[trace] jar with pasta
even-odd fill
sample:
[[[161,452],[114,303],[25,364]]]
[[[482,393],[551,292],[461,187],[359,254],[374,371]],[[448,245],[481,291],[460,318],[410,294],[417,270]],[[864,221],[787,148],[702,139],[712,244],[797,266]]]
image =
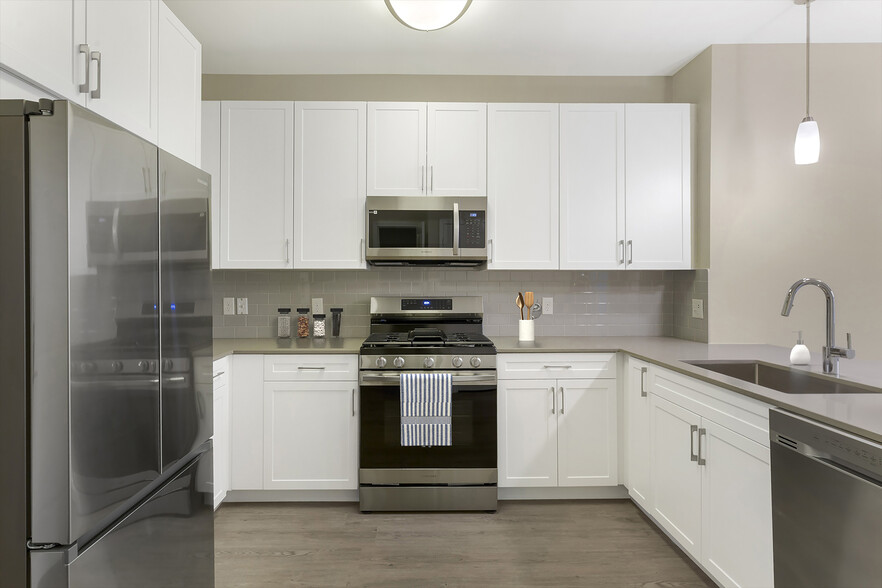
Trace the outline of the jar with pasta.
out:
[[[326,335],[326,321],[325,314],[313,314],[313,337],[318,338],[324,338]]]

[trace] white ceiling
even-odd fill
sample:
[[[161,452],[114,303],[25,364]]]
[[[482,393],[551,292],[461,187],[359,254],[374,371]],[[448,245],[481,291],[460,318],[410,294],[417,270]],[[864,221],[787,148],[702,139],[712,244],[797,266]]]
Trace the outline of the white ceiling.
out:
[[[383,0],[165,0],[170,7],[203,44],[204,73],[293,74],[421,74],[593,76],[602,75],[671,75],[711,44],[766,43],[805,43],[805,6],[796,6],[792,0],[474,0],[466,14],[449,28],[425,33],[403,27],[388,11]],[[815,0],[812,4],[812,42],[882,42],[882,0]]]

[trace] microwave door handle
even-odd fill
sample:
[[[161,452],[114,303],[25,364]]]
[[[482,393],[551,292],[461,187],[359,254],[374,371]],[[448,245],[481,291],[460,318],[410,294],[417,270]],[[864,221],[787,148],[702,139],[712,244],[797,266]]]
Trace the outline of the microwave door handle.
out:
[[[116,206],[114,210],[112,221],[111,235],[112,239],[112,243],[115,253],[118,257],[121,254],[119,242],[119,226],[120,206]]]
[[[453,250],[452,252],[454,256],[459,255],[460,221],[459,216],[459,208],[458,203],[455,202],[453,205]]]

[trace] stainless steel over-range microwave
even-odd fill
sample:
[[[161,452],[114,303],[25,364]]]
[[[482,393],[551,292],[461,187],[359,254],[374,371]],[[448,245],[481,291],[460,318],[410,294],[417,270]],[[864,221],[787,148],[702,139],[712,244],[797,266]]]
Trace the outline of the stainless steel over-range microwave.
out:
[[[487,262],[486,214],[486,197],[398,197],[368,196],[366,208],[366,260],[375,265],[427,265],[476,266]]]

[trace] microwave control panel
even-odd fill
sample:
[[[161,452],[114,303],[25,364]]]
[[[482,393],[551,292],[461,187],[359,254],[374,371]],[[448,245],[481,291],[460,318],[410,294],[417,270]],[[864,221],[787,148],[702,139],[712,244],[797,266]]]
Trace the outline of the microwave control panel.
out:
[[[474,248],[481,249],[485,248],[485,230],[486,224],[485,211],[460,211],[460,232],[459,247],[464,248]]]

